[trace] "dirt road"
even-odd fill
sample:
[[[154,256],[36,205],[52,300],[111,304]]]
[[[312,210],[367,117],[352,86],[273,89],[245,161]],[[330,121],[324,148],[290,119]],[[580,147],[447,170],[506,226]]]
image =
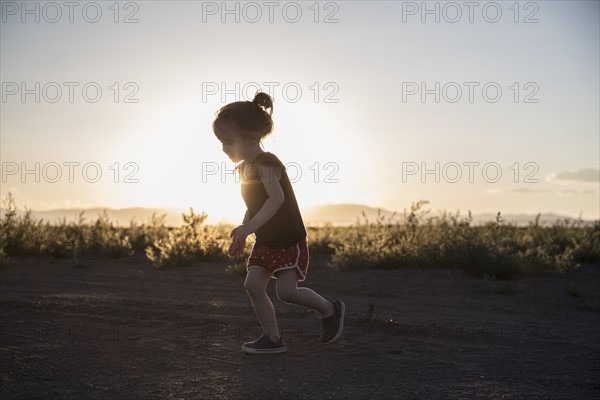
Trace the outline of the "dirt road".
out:
[[[244,277],[225,274],[225,263],[198,263],[191,267],[158,271],[140,254],[126,260],[91,260],[86,267],[77,267],[69,260],[14,258],[0,272],[1,398],[6,399],[200,399],[330,399],[413,399],[593,399],[600,395],[600,265],[585,265],[569,277],[533,277],[507,283],[468,277],[458,270],[380,270],[333,272],[326,268],[323,260],[311,260],[307,280],[298,285],[309,287],[326,297],[342,299],[348,307],[343,339],[327,347],[318,343],[320,325],[317,312],[278,300],[273,279],[268,290],[277,311],[280,330],[288,346],[285,354],[251,355],[240,352],[242,343],[260,336],[260,329],[243,286]]]

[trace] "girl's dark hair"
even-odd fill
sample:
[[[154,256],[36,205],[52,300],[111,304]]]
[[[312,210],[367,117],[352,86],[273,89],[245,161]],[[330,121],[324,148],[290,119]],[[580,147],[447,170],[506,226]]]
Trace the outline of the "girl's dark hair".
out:
[[[218,138],[220,135],[218,128],[218,124],[225,123],[233,124],[241,135],[254,139],[260,142],[273,131],[274,125],[272,118],[273,108],[273,99],[268,94],[258,90],[255,95],[253,101],[239,101],[227,104],[214,113],[216,117],[212,124],[213,130]]]

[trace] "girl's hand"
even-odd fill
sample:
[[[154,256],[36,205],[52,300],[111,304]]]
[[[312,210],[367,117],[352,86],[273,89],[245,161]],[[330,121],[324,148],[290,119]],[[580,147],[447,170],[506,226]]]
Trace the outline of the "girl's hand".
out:
[[[231,243],[228,251],[228,255],[233,258],[241,255],[245,246],[245,242],[237,241],[232,241],[232,243]]]
[[[230,235],[233,239],[228,252],[231,257],[235,256],[240,255],[243,250],[245,246],[247,236],[252,233],[251,229],[249,228],[247,224],[244,224],[239,226],[232,230],[231,235]]]
[[[233,229],[230,236],[232,237],[234,241],[242,241],[245,243],[247,236],[254,232],[252,230],[248,225],[249,224],[243,224]]]

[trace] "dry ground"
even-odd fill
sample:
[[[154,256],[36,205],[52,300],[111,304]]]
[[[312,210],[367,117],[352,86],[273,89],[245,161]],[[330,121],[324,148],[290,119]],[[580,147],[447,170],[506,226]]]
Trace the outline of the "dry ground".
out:
[[[77,268],[71,260],[13,258],[0,272],[0,358],[1,364],[0,397],[4,399],[150,399],[283,399],[287,398],[414,399],[596,399],[600,393],[600,265],[585,265],[570,276],[534,277],[506,283],[469,277],[458,270],[415,269],[330,272],[323,260],[311,259],[307,280],[298,285],[309,287],[326,297],[342,299],[348,305],[343,339],[326,347],[317,343],[320,326],[317,312],[278,300],[273,279],[268,289],[278,314],[280,330],[289,348],[285,354],[253,355],[241,353],[241,343],[257,338],[261,331],[243,287],[243,277],[225,274],[226,263],[198,263],[191,267],[158,271],[141,254],[128,259],[112,260],[88,260],[87,266]],[[375,306],[369,314],[369,302]]]

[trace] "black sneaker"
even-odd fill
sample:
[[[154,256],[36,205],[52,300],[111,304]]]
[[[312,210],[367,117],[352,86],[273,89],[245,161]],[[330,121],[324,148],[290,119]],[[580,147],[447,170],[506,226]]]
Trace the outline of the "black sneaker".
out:
[[[280,353],[286,351],[286,346],[284,342],[282,335],[277,342],[273,342],[268,336],[263,333],[257,340],[249,342],[245,342],[242,346],[242,351],[249,353]]]
[[[334,314],[330,316],[325,318],[321,318],[322,326],[322,330],[320,340],[322,344],[334,342],[341,336],[343,330],[343,326],[345,309],[345,305],[342,301],[336,300],[331,300],[334,306],[335,310]]]

